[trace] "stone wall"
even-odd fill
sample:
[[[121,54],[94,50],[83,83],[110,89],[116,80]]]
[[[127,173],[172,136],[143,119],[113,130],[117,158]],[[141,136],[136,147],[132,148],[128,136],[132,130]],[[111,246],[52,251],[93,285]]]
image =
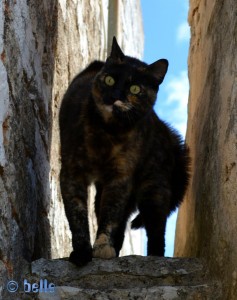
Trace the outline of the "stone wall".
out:
[[[175,251],[175,256],[194,256],[206,258],[213,275],[218,276],[224,284],[224,299],[237,299],[237,236],[236,231],[237,223],[237,101],[237,0],[216,0],[210,1],[190,0],[189,22],[191,27],[191,41],[189,55],[189,68],[190,92],[188,110],[188,120],[187,141],[191,149],[192,163],[192,178],[186,199],[179,211],[176,234]]]
[[[50,232],[50,225],[48,216],[50,195],[50,185],[49,180],[50,164],[51,122],[52,90],[55,62],[54,58],[57,32],[57,5],[56,1],[45,2],[41,1],[0,1],[0,8],[0,108],[0,213],[0,258],[1,262],[0,275],[0,286],[2,286],[3,277],[1,273],[6,272],[8,277],[17,276],[22,268],[25,260],[30,260],[41,256],[49,258],[51,253]]]
[[[58,121],[58,112],[62,96],[72,78],[90,62],[95,59],[105,59],[107,54],[108,10],[108,0],[95,1],[73,0],[74,1],[60,0],[44,1],[36,0],[4,1],[0,2],[0,158],[0,297],[3,283],[10,278],[18,279],[26,261],[42,257],[46,258],[67,256],[71,248],[70,235],[59,190],[58,177],[60,167],[59,154]],[[120,29],[122,33],[126,30],[126,35],[121,34],[121,41],[123,45],[137,45],[130,54],[140,57],[142,53],[143,43],[143,36],[141,32],[141,12],[139,6],[132,5],[133,1],[119,1],[124,8],[120,13],[119,18]]]

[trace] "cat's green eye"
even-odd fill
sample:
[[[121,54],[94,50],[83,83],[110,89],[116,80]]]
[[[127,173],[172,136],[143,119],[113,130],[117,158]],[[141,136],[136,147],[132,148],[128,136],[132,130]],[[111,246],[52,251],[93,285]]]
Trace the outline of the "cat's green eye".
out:
[[[115,82],[114,78],[108,75],[108,76],[105,77],[105,81],[106,85],[111,86],[112,86],[116,83]]]
[[[141,90],[139,86],[137,85],[133,85],[130,87],[130,91],[131,93],[136,95],[136,94],[140,93]]]

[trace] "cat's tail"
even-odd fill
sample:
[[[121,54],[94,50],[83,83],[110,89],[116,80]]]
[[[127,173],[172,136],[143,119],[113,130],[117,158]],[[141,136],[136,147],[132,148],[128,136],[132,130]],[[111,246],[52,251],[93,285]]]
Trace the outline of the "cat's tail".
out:
[[[142,214],[138,214],[135,218],[131,223],[131,228],[134,229],[138,229],[145,226],[144,225],[141,215]]]

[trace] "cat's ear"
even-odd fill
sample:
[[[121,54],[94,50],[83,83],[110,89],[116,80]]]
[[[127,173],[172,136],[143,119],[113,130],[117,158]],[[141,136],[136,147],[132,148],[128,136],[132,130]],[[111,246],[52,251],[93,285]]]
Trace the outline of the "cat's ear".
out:
[[[123,59],[125,55],[124,54],[119,46],[115,37],[114,35],[113,39],[111,51],[109,58],[110,59],[116,60],[121,62]]]
[[[151,64],[147,67],[148,72],[152,74],[157,80],[160,85],[163,81],[165,76],[168,69],[168,60],[164,59],[161,59]]]

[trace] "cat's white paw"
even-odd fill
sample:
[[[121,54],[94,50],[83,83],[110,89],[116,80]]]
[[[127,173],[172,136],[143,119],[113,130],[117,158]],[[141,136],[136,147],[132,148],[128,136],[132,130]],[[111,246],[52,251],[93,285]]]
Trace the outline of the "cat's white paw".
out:
[[[104,234],[101,234],[97,239],[94,244],[93,249],[93,257],[95,258],[110,259],[116,257],[116,253],[114,247],[113,247],[110,245],[108,236]]]

